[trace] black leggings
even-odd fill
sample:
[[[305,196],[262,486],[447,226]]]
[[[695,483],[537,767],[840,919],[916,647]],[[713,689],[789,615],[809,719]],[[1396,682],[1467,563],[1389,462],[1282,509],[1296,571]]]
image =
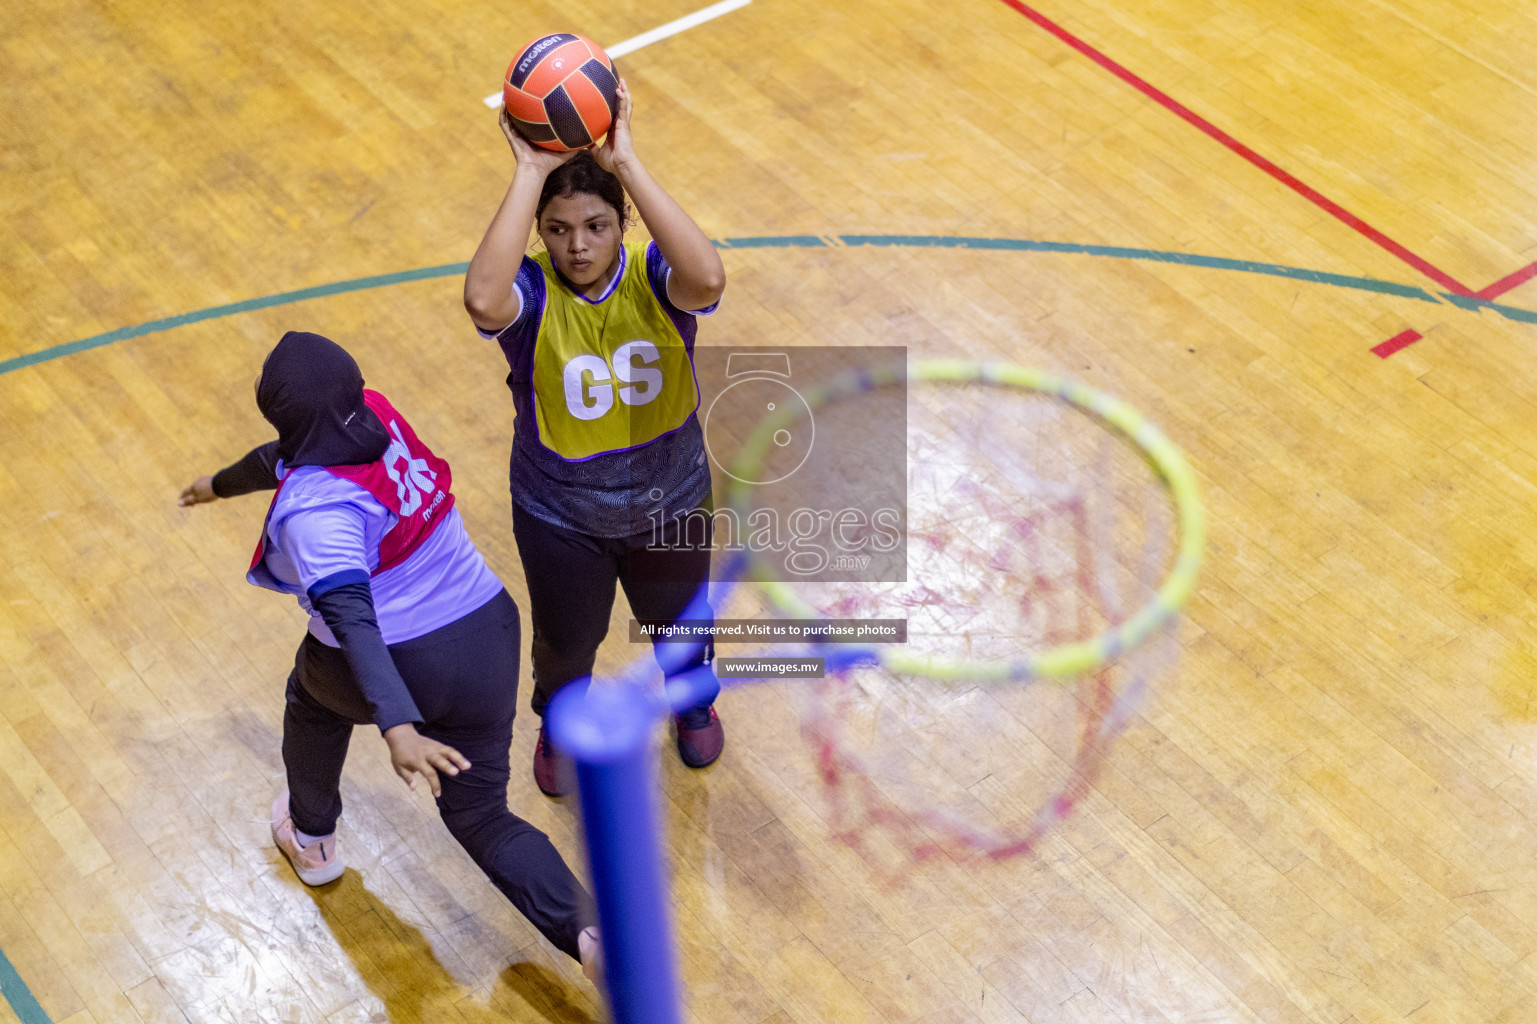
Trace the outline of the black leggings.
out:
[[[636,618],[668,624],[679,619],[701,587],[709,583],[711,521],[706,515],[695,520],[704,530],[703,542],[653,550],[650,532],[622,539],[593,537],[547,523],[513,503],[514,534],[528,587],[533,634],[531,649],[534,684],[531,708],[542,717],[548,702],[566,683],[591,674],[599,647],[608,631],[617,580],[622,586]],[[711,661],[714,645],[706,645],[670,674],[677,675]],[[677,520],[669,520],[663,542],[677,541]],[[718,683],[699,706],[712,703],[719,690]],[[710,618],[713,614],[707,604],[699,618]]]
[[[517,696],[520,632],[518,609],[505,590],[476,611],[425,636],[390,646],[389,651],[424,720],[419,733],[457,749],[473,766],[455,777],[440,773],[439,813],[448,829],[492,882],[558,949],[579,960],[577,935],[595,921],[590,898],[545,834],[508,810],[509,750]],[[290,789],[290,813],[297,828],[314,836],[332,833],[342,809],[339,782],[353,726],[372,722],[344,654],[307,635],[300,647],[288,682],[282,750]]]

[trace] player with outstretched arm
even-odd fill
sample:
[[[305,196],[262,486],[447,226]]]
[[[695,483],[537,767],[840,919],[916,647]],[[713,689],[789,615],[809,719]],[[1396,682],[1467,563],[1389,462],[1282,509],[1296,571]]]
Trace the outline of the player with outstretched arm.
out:
[[[415,789],[417,776],[428,782],[445,826],[496,886],[556,947],[579,961],[594,980],[600,955],[592,901],[545,834],[508,810],[509,749],[517,696],[520,632],[518,608],[468,537],[451,493],[451,469],[418,438],[407,421],[382,395],[366,389],[357,364],[343,348],[316,334],[289,332],[270,352],[256,384],[257,405],[279,436],[217,474],[197,480],[180,495],[184,507],[261,490],[275,490],[249,570],[250,583],[296,597],[311,619],[287,683],[282,749],[288,785],[271,806],[272,839],[304,883],[314,886],[335,880],[345,869],[334,832],[342,809],[339,782],[354,724],[375,724],[383,734],[395,771]]]

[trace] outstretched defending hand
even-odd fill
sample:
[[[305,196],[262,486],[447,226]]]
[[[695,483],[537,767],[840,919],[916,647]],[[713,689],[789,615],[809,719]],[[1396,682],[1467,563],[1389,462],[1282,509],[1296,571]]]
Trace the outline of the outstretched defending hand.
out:
[[[212,490],[212,476],[202,476],[182,491],[179,497],[178,505],[184,507],[217,500],[217,496]]]
[[[414,792],[416,785],[414,775],[418,774],[425,778],[434,797],[441,797],[441,788],[438,771],[452,776],[471,768],[471,764],[455,749],[419,734],[412,723],[403,723],[384,732],[384,737],[389,747],[393,768]]]

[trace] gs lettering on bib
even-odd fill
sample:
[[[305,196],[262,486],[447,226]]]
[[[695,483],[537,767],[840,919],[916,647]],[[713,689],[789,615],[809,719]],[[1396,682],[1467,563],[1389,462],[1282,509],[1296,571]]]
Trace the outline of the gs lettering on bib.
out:
[[[673,321],[650,288],[643,244],[626,244],[618,283],[607,297],[594,304],[572,292],[554,271],[548,252],[534,255],[545,276],[545,300],[532,361],[532,390],[539,441],[548,449],[566,461],[581,461],[600,455],[639,447],[683,426],[697,409],[700,399],[690,354]]]
[[[364,402],[385,426],[392,440],[380,461],[364,465],[324,467],[328,473],[362,487],[398,518],[381,540],[378,565],[371,574],[375,576],[403,562],[428,539],[453,506],[451,468],[420,441],[408,423],[381,394],[364,389]],[[264,586],[270,574],[260,570],[264,561],[268,524],[284,487],[281,480],[263,525],[247,579]]]

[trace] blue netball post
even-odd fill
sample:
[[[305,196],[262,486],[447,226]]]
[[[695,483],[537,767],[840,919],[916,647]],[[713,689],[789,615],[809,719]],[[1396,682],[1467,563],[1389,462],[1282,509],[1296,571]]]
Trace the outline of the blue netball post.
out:
[[[672,677],[671,673],[691,660],[702,643],[689,641],[657,646],[656,657],[668,679],[665,697],[658,697],[646,684],[642,658],[631,664],[616,681],[594,686],[568,686],[553,698],[546,713],[551,737],[576,763],[582,815],[601,932],[606,985],[614,1024],[682,1024],[680,986],[672,922],[652,736],[667,713],[696,704],[701,691],[715,687],[713,671],[708,664]],[[702,617],[708,608],[708,584],[695,597],[682,617]],[[741,557],[729,559],[723,568],[729,580],[741,569]]]
[[[598,909],[606,981],[615,1024],[681,1024],[678,974],[658,819],[657,782],[651,739],[661,708],[641,688],[623,683],[611,686],[564,688],[549,705],[549,729],[556,744],[575,759],[594,891]]]

